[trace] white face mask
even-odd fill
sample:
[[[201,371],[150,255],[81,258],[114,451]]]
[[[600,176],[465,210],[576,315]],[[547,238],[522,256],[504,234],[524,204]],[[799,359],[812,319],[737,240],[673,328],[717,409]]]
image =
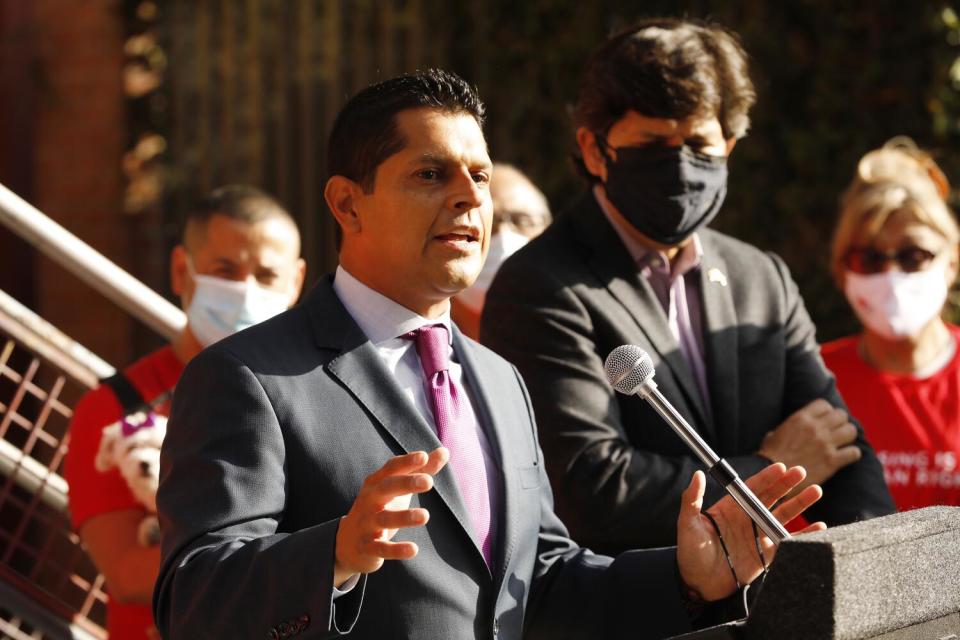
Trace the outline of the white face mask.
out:
[[[469,287],[458,294],[457,299],[474,312],[479,312],[483,306],[486,293],[490,286],[498,269],[507,258],[529,242],[527,237],[512,230],[506,226],[502,226],[496,234],[492,236],[487,257],[483,267],[475,282]]]
[[[196,274],[188,261],[188,267],[195,284],[194,294],[187,310],[188,323],[192,333],[205,348],[234,333],[275,316],[288,308],[290,300],[289,294],[266,289],[248,281],[234,281],[212,276]]]
[[[888,339],[895,340],[917,335],[931,320],[939,314],[947,298],[945,260],[935,260],[927,269],[912,273],[905,273],[897,269],[868,275],[847,271],[845,275],[845,295],[863,325],[875,333]]]

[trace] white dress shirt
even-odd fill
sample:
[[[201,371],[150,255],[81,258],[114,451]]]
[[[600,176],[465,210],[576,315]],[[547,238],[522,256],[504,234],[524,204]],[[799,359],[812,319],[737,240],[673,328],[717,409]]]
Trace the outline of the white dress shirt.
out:
[[[428,319],[390,299],[362,283],[341,266],[337,267],[333,285],[334,291],[348,312],[373,345],[383,362],[413,406],[436,433],[436,424],[426,391],[427,382],[413,340],[400,337],[425,325],[443,324],[447,329],[451,352],[449,372],[453,384],[466,391],[466,409],[473,418],[483,455],[491,504],[492,523],[496,528],[500,499],[500,468],[484,429],[475,411],[476,400],[468,382],[463,377],[463,370],[452,347],[452,328],[449,310],[439,318]]]

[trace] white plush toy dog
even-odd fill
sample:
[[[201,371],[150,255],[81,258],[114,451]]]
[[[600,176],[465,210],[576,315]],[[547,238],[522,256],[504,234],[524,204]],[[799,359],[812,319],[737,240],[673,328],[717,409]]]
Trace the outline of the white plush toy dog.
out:
[[[156,495],[159,479],[159,466],[160,450],[166,431],[167,419],[163,416],[153,413],[136,412],[104,428],[94,466],[98,471],[105,472],[117,466],[135,498],[151,513],[141,523],[138,529],[138,542],[145,547],[159,543],[159,525],[156,516]]]

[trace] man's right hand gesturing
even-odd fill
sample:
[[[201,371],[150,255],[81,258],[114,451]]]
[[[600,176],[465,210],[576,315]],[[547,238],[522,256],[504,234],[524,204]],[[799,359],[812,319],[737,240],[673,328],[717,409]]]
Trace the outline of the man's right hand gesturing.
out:
[[[385,560],[410,559],[418,553],[415,542],[405,541],[392,542],[392,538],[400,528],[424,526],[429,518],[429,512],[422,508],[409,509],[412,494],[427,492],[433,488],[433,476],[441,470],[450,458],[447,448],[440,447],[430,453],[419,451],[395,457],[389,460],[378,470],[368,476],[349,511],[340,521],[336,539],[334,578],[334,586],[341,586],[355,574],[373,572],[379,569]]]

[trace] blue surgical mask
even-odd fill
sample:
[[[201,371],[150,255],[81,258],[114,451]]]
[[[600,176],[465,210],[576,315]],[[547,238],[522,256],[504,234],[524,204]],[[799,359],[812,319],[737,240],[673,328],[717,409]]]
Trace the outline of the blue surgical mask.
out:
[[[487,257],[480,273],[473,284],[458,294],[458,300],[471,310],[478,313],[482,310],[486,294],[493,281],[497,271],[506,259],[529,242],[527,237],[512,230],[506,226],[501,226],[497,233],[492,236]]]
[[[232,334],[268,319],[286,310],[290,303],[290,296],[285,293],[270,290],[248,281],[234,281],[212,276],[196,274],[189,259],[187,267],[195,283],[195,290],[187,312],[188,324],[192,333],[203,346],[207,347]]]

